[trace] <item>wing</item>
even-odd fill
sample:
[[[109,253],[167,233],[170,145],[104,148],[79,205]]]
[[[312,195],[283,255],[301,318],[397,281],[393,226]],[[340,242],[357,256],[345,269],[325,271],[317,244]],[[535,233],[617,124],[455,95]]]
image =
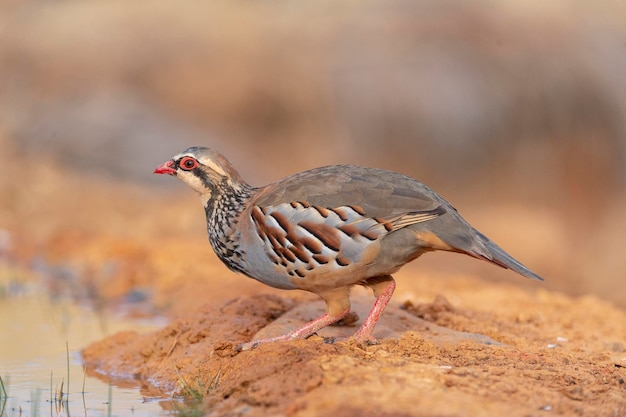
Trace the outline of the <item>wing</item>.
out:
[[[442,206],[444,210],[455,209],[436,193],[417,180],[394,172],[378,169],[344,165],[338,165],[314,169],[293,175],[266,187],[254,198],[253,204],[263,207],[295,202],[326,208],[335,208],[345,206],[355,208],[365,216],[373,218],[392,219],[410,213],[428,212]]]

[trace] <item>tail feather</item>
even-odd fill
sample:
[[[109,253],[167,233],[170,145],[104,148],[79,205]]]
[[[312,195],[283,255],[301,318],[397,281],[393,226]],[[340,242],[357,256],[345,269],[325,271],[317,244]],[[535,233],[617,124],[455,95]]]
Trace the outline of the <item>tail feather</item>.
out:
[[[515,259],[489,238],[474,228],[468,223],[455,211],[447,211],[446,215],[441,215],[426,222],[421,222],[409,227],[413,227],[416,238],[425,246],[437,250],[446,250],[454,252],[463,253],[513,271],[525,277],[542,281],[543,278],[531,271],[521,263]]]
[[[494,242],[478,231],[474,230],[478,237],[477,241],[482,244],[478,247],[474,247],[466,253],[477,258],[485,260],[504,268],[512,270],[525,277],[542,281],[544,281],[544,279],[530,270],[521,263],[515,259]]]

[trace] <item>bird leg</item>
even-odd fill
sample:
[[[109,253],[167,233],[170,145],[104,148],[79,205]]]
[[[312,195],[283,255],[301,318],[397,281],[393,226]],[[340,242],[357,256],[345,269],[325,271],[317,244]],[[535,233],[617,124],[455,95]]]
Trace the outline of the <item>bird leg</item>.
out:
[[[372,336],[373,329],[379,319],[381,314],[391,299],[391,298],[396,287],[395,281],[391,275],[386,275],[368,280],[365,285],[371,288],[375,296],[377,297],[371,310],[361,326],[353,336],[357,343],[362,344],[376,344],[378,343],[377,339]]]
[[[280,342],[304,339],[309,337],[319,330],[340,320],[350,312],[349,287],[338,288],[318,294],[324,298],[327,304],[327,312],[321,316],[290,332],[284,335],[268,338],[255,340],[245,343],[239,344],[236,348],[237,351],[249,350],[257,347],[257,345],[274,342]]]

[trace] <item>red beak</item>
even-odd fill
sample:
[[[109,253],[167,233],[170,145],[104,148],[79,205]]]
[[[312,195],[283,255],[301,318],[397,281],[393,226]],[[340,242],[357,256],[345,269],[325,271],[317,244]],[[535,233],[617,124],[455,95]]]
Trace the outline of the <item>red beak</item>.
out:
[[[174,164],[175,163],[171,160],[162,164],[155,169],[153,173],[156,174],[161,174],[176,175],[176,169],[173,168]]]

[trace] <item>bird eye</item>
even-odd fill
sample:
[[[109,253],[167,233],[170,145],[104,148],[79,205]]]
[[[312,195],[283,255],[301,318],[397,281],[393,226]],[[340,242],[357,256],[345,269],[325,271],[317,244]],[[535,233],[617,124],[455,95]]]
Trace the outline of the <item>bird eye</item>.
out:
[[[184,170],[192,170],[198,166],[198,164],[197,160],[191,157],[183,157],[178,165]]]

